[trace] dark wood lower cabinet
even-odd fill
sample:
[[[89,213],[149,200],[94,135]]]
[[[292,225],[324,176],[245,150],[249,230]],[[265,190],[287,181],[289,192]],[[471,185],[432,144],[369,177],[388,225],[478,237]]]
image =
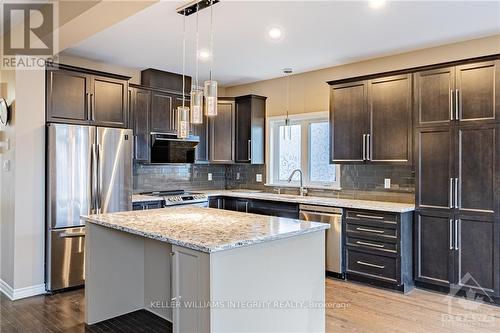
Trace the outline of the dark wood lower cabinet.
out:
[[[344,236],[346,240],[345,248],[346,258],[346,279],[358,281],[406,292],[413,288],[412,231],[413,212],[401,213],[394,213],[373,211],[351,210],[345,210],[345,217]]]
[[[498,296],[500,288],[499,253],[498,223],[486,216],[482,218],[477,216],[464,217],[457,217],[439,213],[422,211],[417,213],[417,222],[415,228],[415,280],[426,286],[436,286],[466,291],[470,288],[494,296]]]
[[[454,258],[453,254],[454,222],[450,216],[446,214],[435,214],[423,212],[416,212],[416,221],[414,230],[415,248],[415,280],[441,286],[449,287],[453,280]]]
[[[455,248],[455,272],[456,284],[461,287],[469,287],[481,290],[493,295],[499,295],[499,276],[500,272],[498,268],[499,258],[498,227],[496,223],[483,219],[461,218],[456,220],[457,236]]]

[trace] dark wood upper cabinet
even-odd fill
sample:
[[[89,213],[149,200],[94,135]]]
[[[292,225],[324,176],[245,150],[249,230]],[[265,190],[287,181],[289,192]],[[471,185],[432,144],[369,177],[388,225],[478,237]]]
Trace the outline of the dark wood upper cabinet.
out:
[[[500,61],[496,60],[477,63],[473,63],[418,72],[414,74],[415,90],[415,100],[416,126],[426,126],[449,125],[450,123],[471,124],[499,122],[500,116],[500,86]]]
[[[264,164],[265,158],[265,113],[266,97],[254,95],[236,97],[235,102],[235,162],[240,163]]]
[[[60,65],[48,65],[46,73],[46,102],[47,122],[55,122],[114,127],[119,127],[123,128],[128,126],[128,77],[122,76],[59,64]]]
[[[375,163],[408,165],[412,163],[412,87],[410,75],[399,75],[370,80],[346,83],[332,86],[331,91],[330,113],[331,163]]]
[[[456,83],[455,98],[458,118],[460,122],[499,121],[500,117],[500,113],[497,96],[500,89],[498,85],[500,73],[500,60],[456,66]]]
[[[192,135],[199,137],[199,143],[196,147],[195,156],[195,163],[208,163],[209,159],[208,144],[208,117],[205,116],[202,124],[195,124],[191,126],[191,131]]]
[[[365,81],[357,82],[332,86],[330,97],[330,135],[331,139],[330,146],[331,155],[330,157],[331,163],[342,163],[363,162],[365,158],[366,143],[365,138],[369,131],[369,122],[367,110],[367,84]]]
[[[371,130],[369,133],[369,160],[372,162],[394,162],[400,164],[411,164],[412,160],[412,90],[411,75],[408,74],[373,80],[369,81],[368,98],[371,123]]]
[[[115,127],[127,127],[128,107],[127,103],[128,87],[128,82],[122,80],[100,76],[92,76],[91,109],[91,121],[97,125]]]
[[[175,95],[169,93],[157,91],[152,90],[151,103],[150,128],[150,132],[169,133],[175,133],[175,118],[174,101]]]
[[[234,135],[235,103],[234,99],[225,99],[219,98],[218,103],[218,114],[214,117],[209,117],[208,123],[209,127],[209,157],[211,163],[218,163],[227,164],[234,163]]]
[[[151,104],[151,91],[137,87],[130,87],[130,100],[129,104],[130,112],[130,116],[132,123],[132,128],[134,132],[134,158],[136,161],[149,162],[150,154],[150,141],[149,120]]]
[[[47,122],[66,122],[71,123],[86,122],[89,120],[91,81],[91,75],[75,71],[60,69],[49,69],[46,74],[47,102]]]
[[[453,156],[454,138],[454,130],[450,127],[436,127],[434,128],[421,128],[416,131],[416,178],[417,182],[416,201],[417,208],[435,209],[447,211],[452,208],[453,200],[453,190],[454,160]]]
[[[448,125],[452,118],[453,112],[453,91],[455,84],[454,66],[419,72],[414,74],[414,79],[415,91],[414,95],[415,107],[415,125],[420,126],[427,125],[431,126],[442,125]]]

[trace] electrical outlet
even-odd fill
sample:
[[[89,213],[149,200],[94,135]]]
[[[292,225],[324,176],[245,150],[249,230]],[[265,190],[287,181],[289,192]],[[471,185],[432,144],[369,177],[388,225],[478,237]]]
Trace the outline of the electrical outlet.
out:
[[[240,180],[240,174],[238,171],[236,175],[236,180]]]
[[[256,174],[256,182],[262,182],[262,174]]]
[[[212,179],[212,173],[208,173],[208,181],[212,181],[213,177]]]
[[[390,189],[391,187],[391,179],[387,178],[385,178],[384,181],[384,188],[386,189]]]
[[[5,172],[9,172],[10,170],[10,160],[5,160],[3,164],[3,171]]]

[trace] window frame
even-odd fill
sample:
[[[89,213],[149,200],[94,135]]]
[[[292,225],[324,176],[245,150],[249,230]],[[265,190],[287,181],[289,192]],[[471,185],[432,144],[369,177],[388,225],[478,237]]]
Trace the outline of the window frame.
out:
[[[329,114],[327,110],[325,112],[315,112],[291,115],[289,117],[291,125],[300,124],[301,125],[301,169],[303,173],[303,183],[304,187],[311,188],[336,190],[340,190],[340,166],[335,164],[335,181],[327,182],[310,181],[310,164],[313,162],[309,159],[311,142],[310,133],[310,123],[329,122]],[[279,145],[279,126],[283,126],[285,123],[286,116],[274,116],[268,118],[267,123],[268,132],[266,138],[268,150],[267,167],[266,186],[285,187],[300,187],[300,181],[294,179],[289,184],[287,181],[279,180],[279,164],[277,161]]]

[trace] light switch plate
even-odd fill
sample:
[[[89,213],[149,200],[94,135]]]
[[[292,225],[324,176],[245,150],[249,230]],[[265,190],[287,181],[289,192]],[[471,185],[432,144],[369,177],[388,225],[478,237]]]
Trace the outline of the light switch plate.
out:
[[[385,178],[384,181],[384,188],[389,189],[391,188],[391,179],[387,178]]]
[[[212,181],[212,173],[208,173],[208,181]]]
[[[262,174],[256,174],[256,182],[262,182]]]
[[[238,171],[236,175],[236,180],[240,180],[240,174]]]

